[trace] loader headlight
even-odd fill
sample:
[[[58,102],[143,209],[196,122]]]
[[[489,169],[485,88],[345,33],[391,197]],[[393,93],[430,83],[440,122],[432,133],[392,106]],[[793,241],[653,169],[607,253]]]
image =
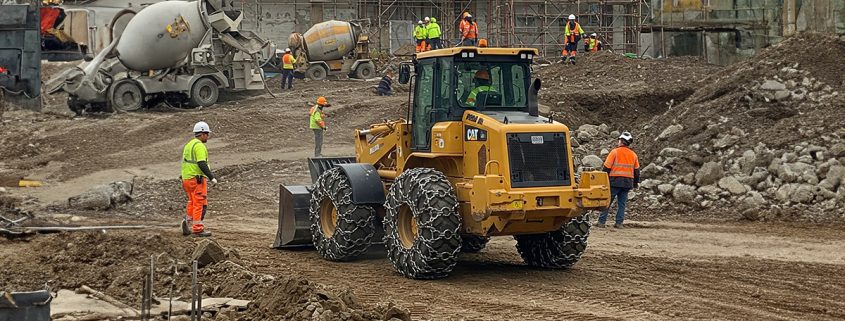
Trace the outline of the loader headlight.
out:
[[[534,56],[533,54],[528,54],[527,57],[527,59],[532,60]]]
[[[520,58],[523,59],[527,59],[527,55],[524,53],[520,55]]]
[[[473,58],[475,57],[475,53],[474,52],[470,52],[469,54],[469,58]]]
[[[466,52],[462,52],[461,56],[462,58],[466,58],[468,57],[468,53]]]

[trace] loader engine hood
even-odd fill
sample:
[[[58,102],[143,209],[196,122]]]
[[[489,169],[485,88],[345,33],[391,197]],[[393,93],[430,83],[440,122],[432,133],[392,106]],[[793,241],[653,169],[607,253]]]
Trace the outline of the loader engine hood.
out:
[[[516,124],[540,124],[549,123],[549,119],[547,117],[539,116],[532,116],[527,113],[523,112],[515,111],[481,111],[480,113],[484,115],[492,118],[501,123]]]

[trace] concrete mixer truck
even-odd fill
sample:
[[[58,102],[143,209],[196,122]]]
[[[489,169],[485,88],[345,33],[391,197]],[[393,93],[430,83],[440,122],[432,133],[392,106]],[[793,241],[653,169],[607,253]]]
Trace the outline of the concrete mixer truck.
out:
[[[330,75],[347,75],[354,78],[365,79],[375,77],[375,66],[369,57],[369,37],[364,31],[364,25],[370,20],[341,21],[331,20],[316,24],[303,34],[293,33],[289,38],[289,47],[297,60],[296,73],[303,74],[311,80],[323,80]]]
[[[136,13],[128,9],[114,17],[116,22],[131,16],[123,29],[115,32],[112,42],[91,60],[67,71],[47,83],[48,93],[63,91],[68,93],[68,107],[78,114],[86,111],[132,111],[164,102],[172,106],[185,107],[210,106],[218,101],[219,89],[240,90],[265,89],[263,73],[259,66],[268,55],[270,44],[251,32],[238,29],[244,14],[221,0],[199,0],[195,1],[165,1],[150,5]]]

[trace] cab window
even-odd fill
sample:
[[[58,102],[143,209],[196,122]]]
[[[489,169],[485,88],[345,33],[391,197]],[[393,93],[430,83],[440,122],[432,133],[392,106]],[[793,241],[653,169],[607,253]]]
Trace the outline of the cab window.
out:
[[[454,69],[457,75],[457,83],[455,95],[458,105],[466,109],[506,109],[525,108],[527,104],[527,88],[528,82],[526,78],[527,73],[525,64],[521,63],[493,62],[457,62]]]

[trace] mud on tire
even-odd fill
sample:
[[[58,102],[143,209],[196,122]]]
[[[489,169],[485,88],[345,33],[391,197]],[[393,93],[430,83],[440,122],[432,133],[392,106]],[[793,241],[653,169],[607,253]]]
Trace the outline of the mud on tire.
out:
[[[539,234],[521,235],[514,236],[517,242],[516,246],[518,251],[526,264],[530,266],[545,268],[569,268],[575,264],[580,259],[586,248],[591,226],[589,212],[574,218],[563,226],[557,231]]]
[[[457,256],[461,248],[460,217],[457,211],[457,200],[451,184],[441,172],[428,168],[418,168],[408,170],[398,177],[391,187],[385,204],[386,214],[384,219],[385,241],[388,257],[397,271],[406,277],[418,279],[432,279],[446,277],[457,263]]]
[[[467,235],[462,235],[462,243],[461,252],[466,253],[475,253],[480,251],[484,249],[489,241],[490,237],[483,236]]]
[[[352,189],[348,179],[339,168],[332,168],[321,175],[317,180],[311,195],[310,208],[311,230],[313,238],[313,243],[320,255],[327,260],[336,261],[348,261],[364,253],[370,245],[374,230],[374,223],[375,211],[371,206],[352,204]],[[336,210],[334,219],[326,216],[332,214],[331,208]]]

